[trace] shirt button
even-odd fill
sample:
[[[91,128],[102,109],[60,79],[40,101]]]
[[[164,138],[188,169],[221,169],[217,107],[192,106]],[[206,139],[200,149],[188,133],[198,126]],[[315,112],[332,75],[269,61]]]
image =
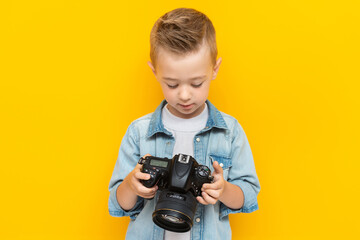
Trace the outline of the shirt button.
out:
[[[200,218],[196,218],[196,222],[200,223],[198,222],[200,222]]]
[[[200,138],[196,138],[196,141],[199,142],[200,142]]]
[[[221,166],[219,167],[223,167],[223,163],[218,164]]]

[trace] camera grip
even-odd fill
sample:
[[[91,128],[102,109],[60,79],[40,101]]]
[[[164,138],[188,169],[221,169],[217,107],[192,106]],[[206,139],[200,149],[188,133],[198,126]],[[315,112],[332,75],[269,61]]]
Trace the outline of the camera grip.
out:
[[[141,171],[141,172],[146,173],[148,173],[150,175],[150,179],[146,180],[140,180],[140,181],[145,187],[150,188],[154,186],[155,186],[158,181],[160,177],[160,173],[155,170],[148,169],[143,167]]]

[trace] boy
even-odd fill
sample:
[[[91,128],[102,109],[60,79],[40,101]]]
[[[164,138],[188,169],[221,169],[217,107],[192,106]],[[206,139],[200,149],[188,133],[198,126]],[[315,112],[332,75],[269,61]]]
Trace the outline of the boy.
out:
[[[207,99],[211,80],[215,79],[221,63],[221,58],[216,60],[217,52],[215,37],[215,31],[211,22],[204,14],[193,9],[179,8],[167,13],[157,20],[151,32],[151,60],[148,64],[161,86],[165,99],[154,112],[132,122],[127,131],[122,141],[114,171],[110,183],[109,211],[112,216],[130,216],[131,220],[126,234],[127,239],[231,239],[231,232],[228,213],[249,212],[258,210],[257,195],[260,188],[249,144],[243,130],[236,119],[217,110]],[[202,195],[197,197],[198,204],[194,219],[194,223],[190,231],[183,233],[176,233],[164,230],[153,223],[152,218],[158,195],[157,186],[147,188],[141,184],[140,179],[146,180],[150,178],[148,174],[141,172],[141,165],[137,164],[140,157],[148,155],[164,158],[170,158],[179,153],[187,154],[194,157],[199,164],[206,165],[211,169],[215,180],[211,183],[202,186]]]

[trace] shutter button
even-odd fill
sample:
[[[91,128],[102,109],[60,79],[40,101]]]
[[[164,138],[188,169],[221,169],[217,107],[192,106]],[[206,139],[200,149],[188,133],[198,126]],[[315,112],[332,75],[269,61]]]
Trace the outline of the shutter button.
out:
[[[200,222],[200,218],[196,218],[196,222],[200,223],[198,222]]]
[[[200,138],[196,138],[196,141],[199,142],[200,142]]]

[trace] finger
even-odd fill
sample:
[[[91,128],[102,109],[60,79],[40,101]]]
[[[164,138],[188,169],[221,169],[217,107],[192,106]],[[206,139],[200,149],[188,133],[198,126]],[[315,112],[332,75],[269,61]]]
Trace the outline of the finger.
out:
[[[136,169],[141,170],[142,168],[142,164],[140,164],[138,163],[135,167]],[[146,154],[140,158],[144,158],[148,156],[152,156],[149,154]]]
[[[142,165],[138,163],[135,167],[135,168],[137,171],[141,171],[142,167]]]
[[[205,190],[205,193],[209,195],[211,197],[216,200],[219,198],[220,194],[221,193],[217,190],[216,190],[209,189]]]
[[[135,178],[139,180],[146,180],[150,179],[150,174],[141,172],[136,172],[134,175]]]
[[[151,192],[149,193],[139,193],[138,195],[145,198],[153,198],[155,196],[156,192]]]
[[[155,196],[158,189],[158,187],[156,186],[150,189],[152,190],[148,193],[143,195],[145,195],[145,198],[150,198],[150,199],[154,197]]]
[[[204,205],[208,205],[208,203],[200,196],[199,196],[196,198],[198,202]]]
[[[206,189],[212,188],[212,184],[211,184],[206,183],[202,185],[201,191],[204,191]]]
[[[153,198],[154,197],[156,193],[141,193],[141,192],[137,194],[139,196],[145,198]]]
[[[214,177],[213,182],[214,183],[218,182],[223,179],[224,179],[223,174],[214,174],[213,177]]]
[[[149,154],[144,154],[146,155],[142,156],[142,158],[146,158],[148,156],[153,156]]]
[[[151,200],[152,199],[155,197],[155,192],[154,194],[148,195],[137,195],[145,199]]]
[[[202,192],[202,196],[205,201],[206,202],[210,204],[214,204],[218,201],[217,200],[208,195],[206,192]]]
[[[158,188],[158,186],[155,186],[151,188],[148,188],[144,186],[141,184],[137,184],[136,187],[137,195],[139,195],[150,196],[155,194]]]
[[[214,174],[221,174],[222,176],[223,172],[223,169],[222,168],[217,161],[214,161],[213,166],[214,170]]]
[[[141,180],[148,180],[150,177],[150,175],[145,173],[137,172],[139,173],[135,173],[130,179],[130,183],[133,187],[134,190],[139,191],[139,189],[150,189],[152,188],[145,187]],[[157,185],[153,186],[154,187]],[[149,176],[146,176],[147,175]]]
[[[215,189],[213,190],[220,189],[221,187],[221,182],[219,181],[215,181],[214,183],[208,184],[207,183],[202,185],[202,189],[200,190],[205,191],[207,189]]]

